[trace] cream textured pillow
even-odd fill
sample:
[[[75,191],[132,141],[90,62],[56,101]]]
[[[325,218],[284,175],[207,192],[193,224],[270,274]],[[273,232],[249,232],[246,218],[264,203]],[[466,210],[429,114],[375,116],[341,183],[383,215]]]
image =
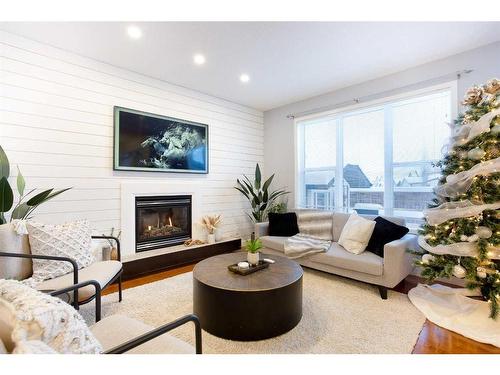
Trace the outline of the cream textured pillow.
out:
[[[73,307],[65,303],[60,299],[38,291],[18,281],[12,280],[0,280],[0,304],[9,307],[10,313],[8,319],[11,323],[12,331],[11,337],[14,345],[14,352],[49,352],[53,351],[63,354],[96,354],[102,351],[101,345],[93,335],[81,316]],[[34,342],[40,340],[43,344]],[[51,349],[45,348],[44,344]]]
[[[95,260],[91,250],[91,230],[89,221],[83,220],[57,225],[46,224],[30,221],[26,223],[32,255],[46,255],[66,257],[75,260],[79,268],[87,267]],[[48,260],[39,260],[33,259],[33,276],[27,283],[31,285],[36,284],[44,280],[51,279],[72,272],[73,268],[71,264],[67,262]]]
[[[353,212],[342,230],[338,243],[348,251],[354,254],[361,254],[366,248],[374,229],[376,222],[359,216]]]

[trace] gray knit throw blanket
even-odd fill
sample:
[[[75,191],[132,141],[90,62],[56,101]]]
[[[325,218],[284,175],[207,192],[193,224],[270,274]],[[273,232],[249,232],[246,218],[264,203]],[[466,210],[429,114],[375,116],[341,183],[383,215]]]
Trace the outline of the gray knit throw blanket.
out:
[[[321,239],[308,235],[299,233],[287,239],[284,246],[284,252],[287,257],[291,259],[296,259],[308,255],[316,253],[320,253],[328,251],[331,245],[331,241]]]

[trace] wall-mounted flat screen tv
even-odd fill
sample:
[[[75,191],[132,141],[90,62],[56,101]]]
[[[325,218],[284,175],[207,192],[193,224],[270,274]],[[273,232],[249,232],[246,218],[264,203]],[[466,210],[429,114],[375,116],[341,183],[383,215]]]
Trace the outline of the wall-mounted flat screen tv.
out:
[[[208,173],[208,125],[200,123],[118,107],[114,107],[114,169],[130,171],[148,171],[184,173]]]

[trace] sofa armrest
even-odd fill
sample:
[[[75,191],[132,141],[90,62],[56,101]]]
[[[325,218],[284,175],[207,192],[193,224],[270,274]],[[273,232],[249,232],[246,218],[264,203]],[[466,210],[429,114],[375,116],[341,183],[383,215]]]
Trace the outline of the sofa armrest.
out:
[[[406,250],[411,249],[418,249],[417,236],[412,234],[407,234],[400,239],[387,243],[384,247],[384,277],[386,286],[391,288],[395,286],[410,274],[414,268],[412,255]]]
[[[255,223],[254,231],[255,233],[255,237],[258,238],[268,235],[269,222],[261,222],[259,223]]]

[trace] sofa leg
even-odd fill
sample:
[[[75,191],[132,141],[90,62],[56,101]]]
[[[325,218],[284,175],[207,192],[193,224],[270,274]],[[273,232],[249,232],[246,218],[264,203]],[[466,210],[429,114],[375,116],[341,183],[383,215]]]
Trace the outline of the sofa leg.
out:
[[[122,300],[122,277],[120,276],[118,280],[119,297],[119,302],[123,301]]]
[[[381,286],[379,285],[378,287],[380,295],[383,300],[386,300],[387,298],[387,288],[383,286]]]

